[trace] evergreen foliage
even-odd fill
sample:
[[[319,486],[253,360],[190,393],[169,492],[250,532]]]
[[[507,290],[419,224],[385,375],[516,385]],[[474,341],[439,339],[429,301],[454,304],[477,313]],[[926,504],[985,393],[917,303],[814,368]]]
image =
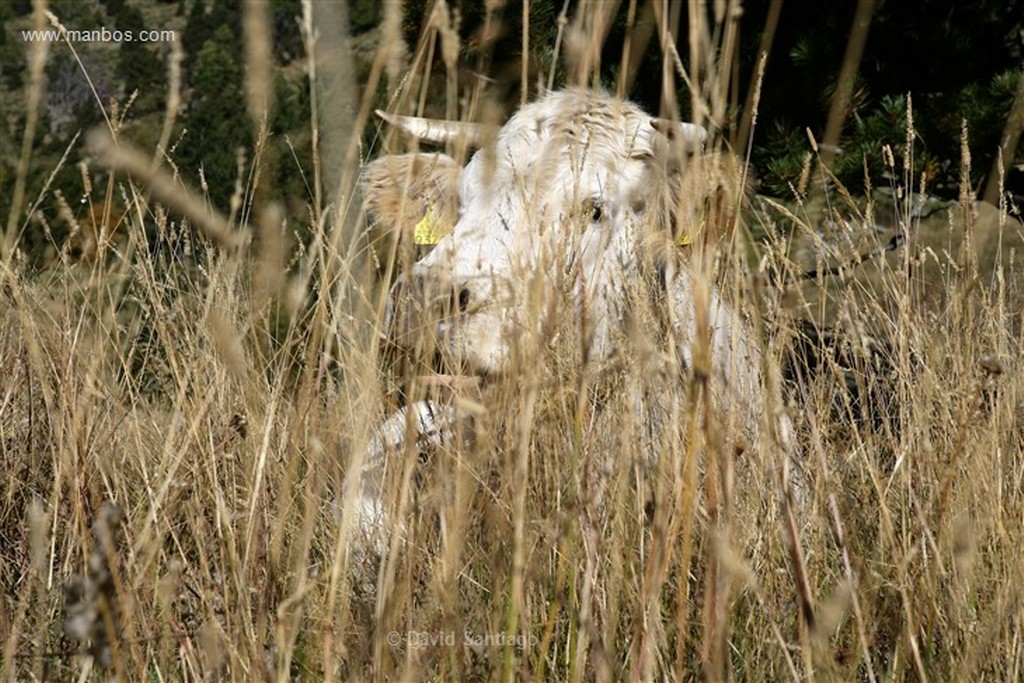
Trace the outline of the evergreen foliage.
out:
[[[19,41],[13,37],[13,32],[8,27],[15,14],[13,5],[0,2],[0,91],[14,91],[22,87],[24,80],[24,73],[26,64],[25,56]]]
[[[164,96],[164,78],[165,68],[160,58],[156,53],[152,44],[136,40],[122,42],[119,47],[117,74],[122,81],[126,93],[138,92],[140,109],[147,110],[159,108]],[[135,37],[147,28],[140,10],[125,4],[116,17],[116,28],[122,31],[130,31]]]
[[[272,16],[273,46],[275,57],[279,64],[284,65],[304,56],[304,46],[298,18],[302,16],[301,0],[275,0],[271,5]]]
[[[191,104],[182,121],[188,133],[178,151],[179,162],[188,177],[198,180],[198,169],[202,167],[211,202],[225,209],[234,188],[238,171],[237,162],[239,148],[247,148],[252,140],[243,91],[242,68],[231,31],[227,24],[222,24],[202,46],[197,56],[191,79],[193,91]]]
[[[907,95],[912,97],[914,125],[918,133],[914,153],[919,168],[927,172],[928,190],[950,198],[957,197],[961,122],[967,123],[973,160],[972,183],[978,185],[991,166],[1024,61],[1024,1],[974,0],[949,4],[943,0],[924,0],[912,3],[877,3],[860,69],[834,172],[845,185],[858,192],[863,186],[865,156],[874,179],[881,173],[880,149],[887,143],[899,152],[904,144]],[[804,130],[809,129],[820,140],[841,64],[853,13],[853,3],[821,3],[810,0],[789,0],[785,3],[763,87],[757,134],[753,148],[755,165],[760,169],[764,192],[788,197],[790,183],[795,183],[808,147]],[[741,55],[741,74],[752,74],[767,4],[747,3],[746,38]]]
[[[898,155],[903,147],[907,101],[913,101],[916,166],[924,171],[928,191],[954,198],[958,191],[961,122],[966,120],[973,160],[971,183],[977,188],[990,168],[1024,64],[1024,0],[970,0],[952,5],[942,0],[923,0],[917,3],[878,3],[834,167],[837,177],[855,192],[862,190],[865,166],[875,182],[885,182],[880,150],[888,143]],[[807,130],[820,140],[850,28],[853,4],[787,0],[768,64],[753,147],[753,161],[762,192],[786,198],[798,181],[808,151]],[[198,168],[204,168],[211,200],[223,207],[234,188],[239,147],[249,152],[253,136],[244,106],[240,0],[177,0],[177,15],[186,18],[177,35],[184,52],[184,101],[173,137],[188,129],[173,156],[188,180],[198,183]],[[265,159],[271,164],[267,192],[294,205],[293,217],[300,226],[307,221],[300,205],[308,196],[295,162],[310,166],[309,83],[293,63],[304,58],[300,0],[270,0],[274,47],[276,104]],[[126,42],[118,46],[113,58],[92,44],[77,46],[104,104],[139,92],[127,121],[132,139],[151,141],[158,135],[166,93],[166,57],[154,43]],[[484,45],[482,37],[489,10],[486,3],[454,0],[449,3],[460,19],[459,82],[466,83],[477,74],[488,76],[490,93],[511,113],[519,104],[522,49],[522,0],[513,0],[490,10],[493,25],[502,27],[494,45]],[[102,119],[94,97],[79,98],[77,72],[60,45],[53,45],[47,72],[48,90],[28,185],[38,190],[73,132],[90,128]],[[8,197],[24,119],[20,90],[25,84],[27,44],[16,38],[18,29],[27,26],[28,0],[0,2],[0,86],[4,91],[0,173],[0,188]],[[68,28],[113,27],[136,30],[154,27],[155,16],[168,16],[166,0],[104,0],[98,4],[57,0],[50,6]],[[569,77],[553,53],[563,0],[530,1],[528,88],[531,95],[553,69],[557,86]],[[738,71],[741,102],[752,75],[768,3],[744,3]],[[662,55],[656,34],[642,55],[629,95],[649,110],[660,110]],[[608,32],[595,85],[614,88],[619,76],[629,3],[621,3]],[[418,44],[432,1],[411,0],[403,5],[404,37],[412,49]],[[346,0],[353,31],[374,31],[382,16],[380,4],[364,0]],[[427,108],[441,109],[444,79],[435,77]],[[676,44],[687,44],[687,11],[681,11]],[[732,104],[723,133],[728,136],[739,117],[739,102]],[[640,33],[654,18],[638,11],[633,27]],[[681,90],[678,101],[682,115],[689,116],[690,98]],[[445,68],[438,49],[432,66],[439,74]],[[1021,151],[1009,166],[1024,164]]]

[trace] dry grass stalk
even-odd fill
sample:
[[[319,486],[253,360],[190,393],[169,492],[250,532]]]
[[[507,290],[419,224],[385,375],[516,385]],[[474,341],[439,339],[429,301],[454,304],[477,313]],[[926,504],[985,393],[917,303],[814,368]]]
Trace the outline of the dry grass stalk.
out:
[[[934,242],[904,203],[892,208],[909,246],[789,293],[800,312],[843,324],[857,345],[869,336],[888,338],[883,364],[853,363],[819,343],[819,368],[790,395],[773,385],[764,423],[787,411],[805,416],[797,432],[804,454],[791,485],[779,462],[724,447],[731,425],[716,422],[707,404],[707,303],[696,302],[702,331],[693,383],[666,402],[666,429],[646,447],[659,453],[655,464],[640,456],[650,426],[634,408],[644,393],[679,389],[651,372],[665,350],[642,333],[658,326],[654,312],[638,308],[635,353],[604,375],[585,372],[580,332],[566,319],[515,350],[516,368],[503,380],[426,373],[421,365],[384,363],[382,305],[388,284],[363,275],[361,246],[338,236],[353,208],[342,178],[354,180],[363,170],[351,145],[330,161],[315,154],[310,247],[294,257],[282,233],[281,211],[247,183],[237,188],[237,222],[257,226],[259,247],[249,259],[197,254],[194,262],[161,271],[136,236],[100,269],[58,263],[45,276],[32,276],[5,250],[0,298],[0,466],[0,537],[8,541],[0,569],[0,677],[71,679],[113,674],[126,679],[534,679],[976,679],[1020,677],[1024,653],[1019,542],[1024,532],[1024,381],[1021,372],[1019,264],[994,248],[1019,230],[1007,216],[975,215],[968,203],[942,216],[949,229]],[[359,475],[375,425],[396,403],[439,396],[458,410],[463,430],[451,442],[423,452],[409,444],[386,463],[381,498],[391,523],[373,553],[359,550]],[[173,161],[164,136],[152,155],[116,145],[109,136],[92,139],[97,153],[121,172],[100,189],[100,223],[110,229],[117,196],[135,223],[160,203],[189,216],[217,245],[236,250],[245,234],[158,168]],[[669,79],[687,77],[695,110],[715,123],[733,95],[731,3],[716,3],[720,25],[690,25],[687,71],[669,35],[676,16],[657,0],[625,10],[656,18]],[[695,257],[703,298],[713,283],[750,307],[772,354],[780,353],[802,329],[761,280],[750,279],[742,260],[708,251]],[[398,111],[432,72],[425,36],[403,81],[394,42],[383,41],[362,100],[349,99],[355,139],[370,116],[379,79],[386,78]],[[578,28],[608,29],[608,9],[584,3],[565,22],[572,78],[591,83],[602,44]],[[463,84],[447,58],[443,100],[454,112],[466,93],[465,117],[496,107],[477,83]],[[885,381],[896,398],[885,421],[860,420],[848,383],[865,392]],[[265,46],[250,45],[252,116],[262,116],[267,93]],[[123,542],[112,545],[91,531],[108,500],[124,511]],[[70,603],[116,602],[107,612],[59,608],[64,580],[76,574],[92,580]],[[870,219],[856,198],[837,185],[827,199],[855,225]],[[322,71],[312,4],[307,1],[304,27],[312,80]],[[60,638],[65,619],[88,644],[92,659],[76,659]],[[814,233],[813,205],[784,209],[801,233]],[[914,183],[912,158],[896,159],[888,163],[907,193]],[[427,30],[452,51],[452,15]],[[280,338],[270,339],[276,301],[291,313]],[[782,247],[764,255],[766,268],[790,273]],[[419,196],[410,170],[406,198],[391,203],[401,216]],[[326,116],[313,84],[313,140]],[[150,203],[121,186],[128,175],[153,196]],[[401,15],[392,3],[385,14],[392,37],[400,32]],[[645,39],[635,35],[620,63],[632,64]],[[742,242],[728,220],[718,248]],[[264,135],[253,144],[252,164],[261,166]],[[267,33],[256,11],[248,38]],[[8,217],[8,232],[23,221],[19,208]],[[38,106],[40,81],[28,79]]]

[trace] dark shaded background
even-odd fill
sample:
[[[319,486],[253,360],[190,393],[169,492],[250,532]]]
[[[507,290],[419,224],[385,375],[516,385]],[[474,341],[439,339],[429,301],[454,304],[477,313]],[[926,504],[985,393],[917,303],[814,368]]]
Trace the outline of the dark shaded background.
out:
[[[875,185],[885,182],[880,150],[885,143],[898,150],[905,140],[907,95],[913,97],[915,175],[926,174],[929,193],[956,198],[959,179],[961,121],[968,123],[972,158],[971,183],[979,189],[990,170],[1024,65],[1024,0],[918,0],[912,2],[878,1],[835,164],[836,175],[855,192],[863,189],[865,162]],[[252,150],[252,132],[242,98],[241,0],[56,0],[50,6],[68,28],[174,28],[184,49],[184,102],[172,138],[174,159],[183,177],[198,187],[201,166],[211,202],[225,208],[238,175],[239,150]],[[820,140],[842,62],[856,1],[785,0],[764,82],[752,157],[762,193],[788,198],[808,152],[807,128]],[[311,163],[308,86],[298,21],[302,8],[298,0],[270,0],[274,29],[276,107],[271,120],[272,136],[264,157],[268,193],[283,202],[300,230],[308,221],[309,190],[296,162],[308,173]],[[165,114],[167,45],[125,43],[118,45],[78,45],[79,53],[102,100],[124,103],[136,92],[122,137],[152,150]],[[29,175],[28,198],[35,198],[75,134],[103,122],[99,106],[66,45],[53,44],[46,69],[47,91]],[[520,100],[522,2],[509,1],[491,17],[502,29],[493,45],[483,42],[484,2],[453,1],[461,16],[460,83],[484,70],[490,93],[511,112]],[[27,45],[19,32],[29,26],[30,0],[11,0],[0,5],[0,216],[8,212],[24,122]],[[530,90],[550,67],[562,0],[532,0],[530,19]],[[380,37],[381,4],[374,0],[347,0],[358,82],[364,83]],[[769,1],[744,3],[740,34],[738,102],[742,103],[749,87]],[[629,96],[654,112],[660,108],[662,55],[656,36],[643,55]],[[612,88],[618,77],[629,0],[621,2],[602,54],[601,83]],[[54,183],[74,208],[86,193],[76,162],[81,158],[80,141]],[[412,0],[404,5],[404,39],[415,51],[431,0]],[[1007,185],[1019,197],[1024,195],[1024,155],[1018,150]],[[439,87],[434,107],[443,105],[443,66],[439,49],[433,65]],[[676,39],[685,60],[687,27],[684,8]],[[734,133],[742,112],[734,107],[727,118],[725,136]],[[638,25],[651,20],[647,0],[638,0]],[[56,207],[49,196],[41,208],[52,217]],[[372,155],[373,131],[366,131],[366,153]],[[556,64],[556,83],[565,83],[565,72]],[[95,169],[94,187],[103,181],[103,170]],[[681,94],[679,104],[685,115],[690,102]],[[383,84],[377,100],[385,105]]]

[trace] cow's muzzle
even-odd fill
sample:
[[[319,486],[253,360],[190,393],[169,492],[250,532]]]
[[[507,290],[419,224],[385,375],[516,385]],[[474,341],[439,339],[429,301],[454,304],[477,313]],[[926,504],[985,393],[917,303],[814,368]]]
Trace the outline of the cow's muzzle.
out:
[[[399,275],[391,289],[385,319],[385,328],[389,341],[402,350],[426,353],[432,353],[444,348],[444,337],[467,311],[472,303],[472,294],[468,288],[459,286],[444,278],[417,273]]]

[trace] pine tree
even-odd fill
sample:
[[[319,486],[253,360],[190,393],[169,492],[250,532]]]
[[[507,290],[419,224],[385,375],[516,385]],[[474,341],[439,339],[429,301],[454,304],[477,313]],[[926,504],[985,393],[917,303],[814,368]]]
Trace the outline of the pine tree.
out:
[[[126,94],[138,90],[139,98],[136,104],[137,109],[145,111],[159,107],[164,95],[164,67],[151,44],[136,40],[121,42],[119,49],[117,74],[123,81]],[[117,16],[116,27],[122,31],[130,31],[136,36],[146,28],[142,15],[138,10],[125,4]]]
[[[192,80],[192,99],[189,111],[183,121],[188,133],[179,151],[179,161],[185,172],[198,179],[198,169],[202,166],[209,190],[210,199],[216,205],[225,208],[232,193],[237,172],[236,153],[239,147],[248,148],[251,142],[250,129],[242,88],[243,72],[230,29],[223,24],[202,46],[197,55]]]
[[[0,3],[0,89],[13,91],[21,88],[24,80],[23,76],[26,65],[26,59],[20,45],[14,40],[8,36],[8,22],[15,17],[14,8],[4,3]]]
[[[210,23],[207,13],[206,0],[195,0],[188,15],[182,37],[182,45],[185,55],[183,67],[190,74],[200,50],[205,42],[211,38],[216,27]]]

